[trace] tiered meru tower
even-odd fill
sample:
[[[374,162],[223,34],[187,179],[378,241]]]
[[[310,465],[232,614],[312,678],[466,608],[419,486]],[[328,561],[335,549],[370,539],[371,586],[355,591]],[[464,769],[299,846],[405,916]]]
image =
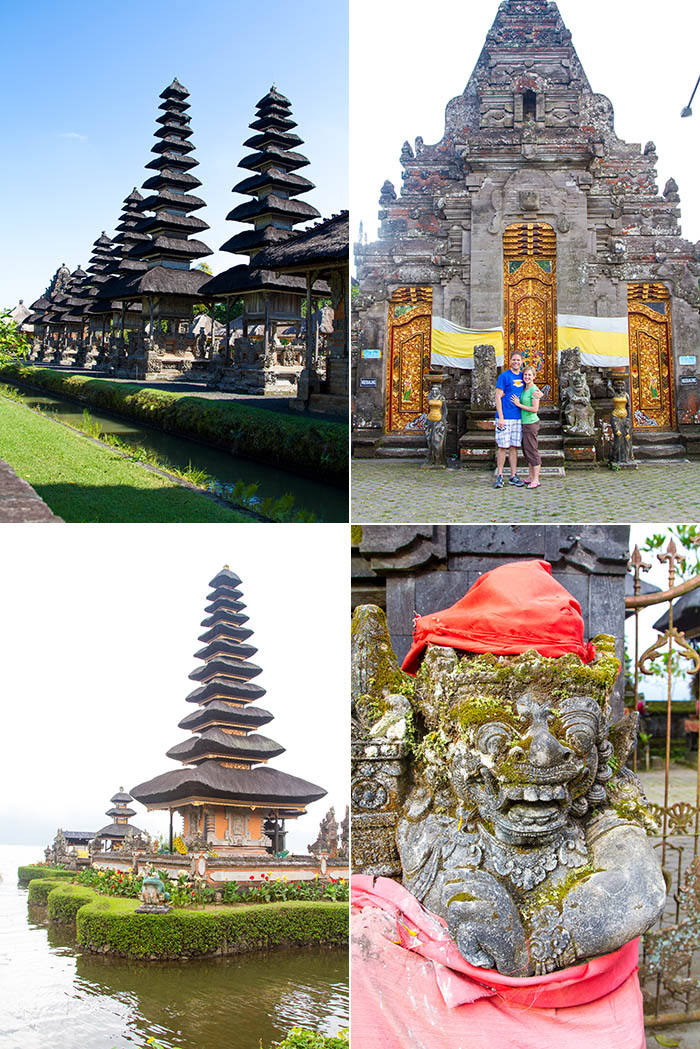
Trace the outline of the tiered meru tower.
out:
[[[277,337],[280,330],[299,332],[301,325],[301,304],[306,294],[305,282],[301,277],[285,275],[256,266],[255,257],[266,248],[286,241],[294,235],[294,226],[320,216],[316,208],[298,198],[314,188],[314,184],[296,171],[310,163],[297,149],[304,141],[292,130],[298,125],[292,118],[290,101],[273,87],[257,103],[255,116],[249,127],[255,133],[243,143],[251,151],[242,158],[238,166],[252,173],[234,186],[232,191],[250,198],[236,205],[226,218],[254,227],[237,233],[221,246],[222,251],[249,256],[249,263],[236,265],[213,278],[202,288],[205,293],[228,303],[243,299],[242,336],[234,346],[234,374],[226,377],[234,388],[254,392],[277,391],[294,391],[302,366],[301,351],[294,356],[289,348],[284,351]],[[262,327],[262,346],[251,329]],[[318,294],[329,293],[325,284]]]
[[[256,731],[274,718],[272,714],[254,704],[265,695],[265,689],[252,682],[262,669],[249,660],[258,650],[247,642],[254,632],[248,628],[239,577],[226,566],[209,584],[213,588],[202,624],[206,631],[199,638],[205,645],[195,655],[205,662],[189,675],[200,684],[186,699],[197,708],[178,724],[195,734],[168,750],[167,755],[182,762],[183,766],[132,788],[132,795],[149,809],[166,809],[181,812],[184,822],[183,838],[190,849],[212,844],[220,854],[280,852],[284,847],[284,821],[304,814],[308,804],[323,797],[327,791],[312,783],[268,767],[265,762],[283,753],[285,748]]]
[[[137,813],[128,805],[133,799],[129,793],[125,792],[123,787],[120,787],[118,792],[110,799],[113,807],[106,811],[106,815],[112,817],[113,822],[100,829],[94,836],[96,842],[103,843],[106,850],[118,851],[122,848],[125,840],[129,837],[134,835],[141,836],[144,832],[129,823],[129,818]]]

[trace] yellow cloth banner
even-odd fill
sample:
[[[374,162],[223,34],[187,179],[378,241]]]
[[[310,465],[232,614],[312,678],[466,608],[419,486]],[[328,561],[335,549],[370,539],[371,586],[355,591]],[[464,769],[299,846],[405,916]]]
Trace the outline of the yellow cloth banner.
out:
[[[584,365],[610,367],[629,365],[629,337],[627,316],[618,318],[586,317],[574,315],[559,315],[557,319],[558,323],[558,348],[560,352],[565,349],[579,347],[581,354],[581,360]]]
[[[474,348],[478,345],[493,345],[497,362],[502,365],[504,340],[502,327],[485,330],[476,330],[463,328],[444,318],[433,316],[431,336],[431,365],[436,366],[472,369],[474,365]]]

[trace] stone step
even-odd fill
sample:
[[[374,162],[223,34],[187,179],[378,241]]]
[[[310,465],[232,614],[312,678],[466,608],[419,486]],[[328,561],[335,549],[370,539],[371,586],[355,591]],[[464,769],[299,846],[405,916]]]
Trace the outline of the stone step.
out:
[[[406,447],[392,446],[388,448],[381,445],[376,449],[375,457],[379,459],[383,459],[424,460],[427,456],[427,448],[420,449],[413,447]]]
[[[655,445],[649,444],[638,446],[635,444],[633,447],[635,459],[639,461],[680,461],[686,458],[685,448],[681,446],[662,444]]]
[[[632,438],[635,458],[639,460],[662,460],[677,461],[686,458],[686,450],[685,443],[680,434],[674,431],[663,430],[639,431],[633,430]]]

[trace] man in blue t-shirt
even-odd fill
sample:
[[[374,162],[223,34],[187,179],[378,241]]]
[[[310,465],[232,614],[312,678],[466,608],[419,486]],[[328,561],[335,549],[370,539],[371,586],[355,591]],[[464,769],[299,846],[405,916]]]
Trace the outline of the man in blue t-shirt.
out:
[[[496,454],[496,462],[497,466],[494,487],[501,489],[504,485],[503,472],[507,450],[510,469],[509,484],[516,487],[523,487],[525,483],[517,474],[517,460],[518,450],[522,444],[522,434],[521,411],[519,407],[512,403],[512,395],[519,397],[524,388],[524,382],[521,376],[523,361],[522,355],[518,352],[512,352],[510,360],[510,368],[499,375],[496,390],[496,425],[495,434],[497,447]]]

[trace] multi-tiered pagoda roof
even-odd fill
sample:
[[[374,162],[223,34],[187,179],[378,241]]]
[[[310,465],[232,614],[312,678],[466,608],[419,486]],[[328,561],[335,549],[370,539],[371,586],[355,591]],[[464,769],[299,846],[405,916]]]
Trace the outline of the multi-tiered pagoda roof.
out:
[[[133,800],[132,796],[121,787],[110,800],[113,806],[104,813],[112,818],[113,822],[100,829],[93,837],[97,838],[114,840],[124,838],[130,835],[143,833],[140,829],[129,823],[129,819],[137,813],[128,804]]]
[[[140,243],[132,243],[127,256],[130,261],[146,262],[146,268],[141,272],[124,274],[124,280],[114,287],[113,293],[126,298],[154,293],[196,296],[208,275],[190,268],[191,261],[210,255],[212,250],[194,235],[208,228],[206,222],[190,214],[206,205],[204,201],[190,192],[202,184],[190,171],[199,164],[192,155],[195,146],[190,142],[189,91],[176,79],[160,94],[162,114],[157,118],[156,142],[152,149],[156,156],[145,166],[157,172],[143,183],[143,189],[150,193],[136,202],[140,218],[132,230],[141,236]]]
[[[222,803],[229,802],[274,808],[281,818],[303,814],[306,804],[325,796],[326,790],[312,783],[268,767],[264,763],[284,752],[284,747],[256,730],[273,720],[273,714],[256,704],[266,691],[253,681],[262,671],[251,659],[258,650],[247,641],[252,637],[238,576],[226,567],[209,583],[213,588],[202,624],[206,629],[199,639],[205,646],[195,654],[204,663],[189,675],[199,685],[186,699],[197,708],[179,723],[179,727],[192,731],[193,735],[166,752],[185,766],[133,787],[132,795],[149,808],[176,808],[189,801]]]
[[[248,127],[256,133],[244,142],[244,146],[254,151],[245,155],[238,166],[254,173],[233,186],[233,192],[252,198],[235,206],[227,216],[228,220],[241,222],[254,228],[236,233],[220,247],[222,251],[249,256],[250,264],[236,266],[211,279],[204,289],[209,294],[245,293],[259,288],[303,290],[303,283],[296,278],[282,277],[270,270],[255,268],[255,256],[265,248],[285,241],[292,235],[295,225],[321,216],[316,208],[297,198],[315,187],[313,183],[296,172],[309,164],[308,158],[297,150],[304,141],[292,130],[298,124],[291,118],[291,102],[274,87],[257,103],[255,119]]]

